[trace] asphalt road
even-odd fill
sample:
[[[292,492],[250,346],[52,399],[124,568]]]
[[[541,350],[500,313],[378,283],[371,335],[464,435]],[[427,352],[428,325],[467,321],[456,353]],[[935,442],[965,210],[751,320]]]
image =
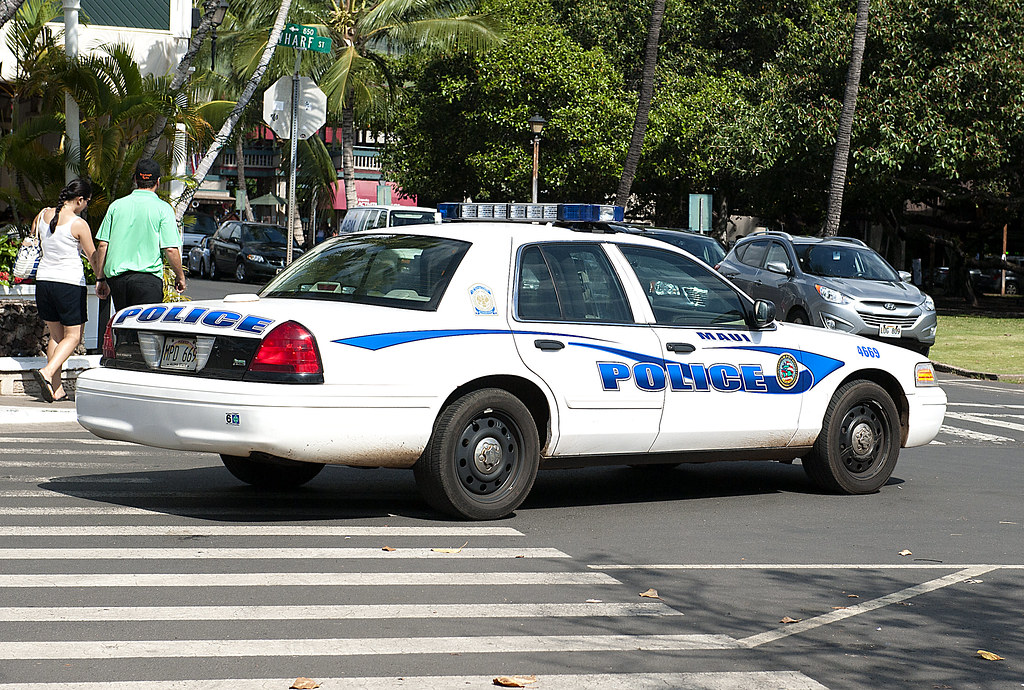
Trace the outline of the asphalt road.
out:
[[[323,688],[492,687],[495,676],[537,675],[536,688],[1020,688],[1024,682],[1024,507],[1024,452],[1024,387],[943,378],[950,401],[948,423],[932,446],[903,451],[892,482],[875,496],[845,497],[818,494],[797,464],[721,463],[657,471],[616,468],[543,472],[526,504],[510,519],[492,523],[454,523],[431,513],[418,496],[410,472],[329,467],[301,490],[267,493],[241,485],[209,454],[172,452],[99,440],[74,425],[0,425],[0,690],[97,690],[111,688],[287,688],[298,676],[316,679]],[[1003,660],[985,660],[977,650],[995,653]]]

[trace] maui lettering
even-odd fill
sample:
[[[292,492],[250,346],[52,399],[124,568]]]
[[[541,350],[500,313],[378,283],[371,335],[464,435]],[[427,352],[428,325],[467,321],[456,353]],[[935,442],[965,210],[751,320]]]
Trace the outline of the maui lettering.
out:
[[[132,307],[119,312],[113,324],[118,325],[133,317],[140,323],[162,322],[191,324],[200,323],[214,328],[232,329],[246,333],[262,334],[274,319],[253,315],[242,315],[236,312],[225,310],[209,309],[204,307],[174,306],[159,305],[147,307]]]

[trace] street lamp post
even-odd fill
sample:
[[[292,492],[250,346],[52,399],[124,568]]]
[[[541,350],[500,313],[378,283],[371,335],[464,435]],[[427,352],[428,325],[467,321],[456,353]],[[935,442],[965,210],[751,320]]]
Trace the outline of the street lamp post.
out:
[[[541,133],[546,122],[544,118],[539,115],[534,115],[528,121],[532,132],[534,136],[533,141],[533,160],[532,183],[532,202],[537,204],[538,198],[538,180],[539,158],[539,146],[541,137]]]
[[[219,0],[214,7],[214,12],[211,21],[212,26],[211,33],[211,71],[216,71],[216,42],[217,36],[216,32],[218,27],[223,23],[229,5],[227,0]]]

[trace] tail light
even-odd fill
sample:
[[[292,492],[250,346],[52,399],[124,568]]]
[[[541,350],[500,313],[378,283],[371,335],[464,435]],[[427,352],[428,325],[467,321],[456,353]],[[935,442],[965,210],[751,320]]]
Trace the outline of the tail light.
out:
[[[315,339],[309,331],[295,321],[288,321],[276,327],[264,338],[250,364],[248,371],[271,374],[303,374],[320,375],[323,371],[317,345]]]
[[[110,318],[106,326],[102,343],[102,358],[115,358],[116,354],[113,333],[113,318]]]

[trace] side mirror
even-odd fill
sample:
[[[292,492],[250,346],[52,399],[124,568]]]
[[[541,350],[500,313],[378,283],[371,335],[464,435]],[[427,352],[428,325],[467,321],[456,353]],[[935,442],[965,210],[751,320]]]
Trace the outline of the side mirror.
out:
[[[755,300],[754,309],[754,324],[755,328],[760,329],[766,328],[776,320],[776,306],[771,300]]]
[[[898,271],[898,274],[902,282],[912,282],[913,277],[911,273],[906,271]]]
[[[766,264],[766,270],[774,273],[786,275],[790,275],[791,272],[789,267],[786,263],[777,261],[771,261]]]

